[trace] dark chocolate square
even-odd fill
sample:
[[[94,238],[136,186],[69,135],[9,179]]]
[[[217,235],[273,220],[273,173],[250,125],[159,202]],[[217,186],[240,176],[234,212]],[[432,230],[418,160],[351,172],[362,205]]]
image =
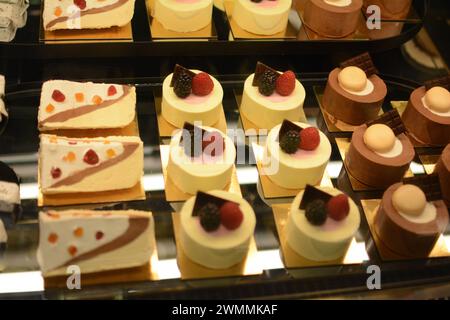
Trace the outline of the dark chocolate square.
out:
[[[279,73],[275,70],[264,64],[260,62],[257,62],[257,63],[252,84],[254,86],[258,86],[261,76],[265,73],[263,72],[268,71],[275,75],[277,78],[279,75]]]
[[[377,69],[374,65],[371,57],[369,53],[367,52],[352,58],[345,61],[340,64],[340,67],[343,68],[351,66],[355,66],[360,68],[366,73],[367,77],[370,77],[371,75],[379,73]]]
[[[428,201],[435,201],[442,200],[442,194],[440,184],[439,176],[435,173],[430,175],[420,175],[413,177],[403,179],[403,184],[411,184],[416,186],[420,188],[425,194]]]
[[[401,118],[397,110],[393,109],[385,113],[376,119],[370,121],[366,123],[367,127],[368,127],[374,124],[384,124],[390,127],[393,131],[396,136],[402,133],[406,132],[406,127],[405,127]]]
[[[315,200],[321,200],[325,202],[325,203],[329,201],[333,196],[313,186],[308,184],[305,189],[303,195],[302,199],[300,203],[299,209],[304,210],[306,209],[307,205],[311,202]]]
[[[198,212],[206,205],[210,203],[214,204],[219,208],[224,204],[227,202],[231,202],[229,200],[223,199],[201,191],[199,191],[196,196],[196,200],[194,206],[192,214],[192,216],[198,216]]]

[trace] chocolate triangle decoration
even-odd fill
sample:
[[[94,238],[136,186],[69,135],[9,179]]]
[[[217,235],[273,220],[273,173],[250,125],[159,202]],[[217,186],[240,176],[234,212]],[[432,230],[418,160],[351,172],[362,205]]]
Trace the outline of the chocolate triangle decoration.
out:
[[[206,205],[210,203],[214,204],[220,209],[221,206],[227,202],[234,202],[218,197],[209,194],[201,191],[197,192],[197,193],[195,202],[192,214],[192,216],[197,216],[199,215],[199,211]]]
[[[302,199],[300,203],[299,209],[304,210],[306,209],[307,205],[311,202],[315,200],[321,200],[327,203],[333,196],[313,186],[308,184],[305,189],[303,195]]]
[[[176,64],[174,69],[173,74],[170,85],[170,87],[174,87],[175,84],[179,79],[182,74],[186,74],[192,79],[195,75],[195,73],[186,68],[181,66],[181,65]]]
[[[430,175],[420,175],[413,177],[403,179],[403,184],[411,184],[416,186],[420,188],[425,194],[428,201],[435,201],[442,200],[442,194],[440,184],[439,176],[435,173]]]
[[[290,131],[295,131],[299,133],[303,130],[303,128],[290,121],[285,119],[282,124],[279,131],[278,140],[279,141]]]
[[[252,84],[252,86],[259,86],[259,82],[261,77],[264,73],[264,72],[268,71],[272,73],[277,77],[280,75],[277,71],[262,63],[261,62],[257,62],[257,63]]]
[[[345,61],[340,64],[340,67],[343,68],[351,66],[355,66],[360,68],[361,69],[366,73],[367,77],[369,77],[374,74],[377,74],[378,72],[377,68],[374,65],[371,57],[368,52],[362,54],[350,59]]]
[[[366,124],[368,127],[374,124],[384,124],[390,127],[393,131],[396,136],[402,133],[406,132],[406,128],[403,123],[401,118],[397,110],[393,109],[385,113],[376,119],[368,122]]]
[[[204,135],[207,131],[199,127],[187,122],[185,122],[183,126],[183,132],[180,141],[180,145],[183,145],[185,154],[190,157],[195,157],[199,156],[202,152],[202,143]],[[187,133],[190,139],[189,138],[190,143],[184,144],[184,138]]]
[[[443,87],[448,90],[450,91],[450,73],[449,75],[439,78],[427,81],[424,83],[426,90],[428,90],[434,87],[438,86]]]

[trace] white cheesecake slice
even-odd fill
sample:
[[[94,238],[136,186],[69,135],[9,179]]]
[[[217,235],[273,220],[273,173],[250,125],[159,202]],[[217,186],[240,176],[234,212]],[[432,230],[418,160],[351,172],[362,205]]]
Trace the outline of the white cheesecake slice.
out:
[[[43,134],[40,137],[39,162],[39,174],[40,188],[43,194],[70,193],[81,193],[107,191],[133,188],[139,182],[143,174],[143,144],[139,137],[127,136],[99,138],[69,138]]]
[[[173,73],[166,77],[163,83],[162,95],[162,107],[161,112],[164,119],[177,128],[182,128],[185,122],[193,123],[199,121],[205,126],[211,126],[217,123],[222,113],[222,108],[223,90],[221,85],[214,77],[210,76],[210,77],[214,84],[214,87],[211,93],[205,96],[197,96],[192,93],[186,98],[181,98],[176,95],[173,87],[170,86],[172,79]],[[201,71],[197,70],[190,70],[198,75]]]
[[[305,210],[299,209],[303,197],[304,191],[302,190],[295,198],[291,206],[287,223],[285,228],[287,244],[298,254],[312,261],[328,261],[337,259],[344,256],[352,240],[359,228],[360,222],[360,214],[358,208],[352,199],[348,198],[349,209],[348,214],[343,220],[337,221],[327,216],[325,223],[321,225],[314,225],[308,221],[305,215]],[[333,196],[343,193],[339,190],[327,187],[319,187],[317,188]]]
[[[38,117],[38,125],[41,130],[68,129],[75,129],[120,128],[129,125],[135,118],[136,94],[135,87],[126,85],[97,83],[89,82],[85,83],[61,80],[51,80],[44,83],[42,87]]]
[[[249,203],[244,199],[236,194],[223,191],[214,190],[207,193],[214,196],[237,203],[243,215],[243,219],[239,227],[233,230],[229,230],[222,225],[216,230],[208,233],[201,225],[199,216],[193,216],[193,211],[196,199],[196,196],[189,199],[184,205],[180,213],[180,225],[181,229],[180,238],[182,248],[187,257],[193,261],[208,268],[215,269],[226,269],[241,262],[247,255],[251,239],[254,233],[256,222],[256,218],[253,210]]]
[[[213,0],[154,0],[154,6],[153,15],[162,25],[165,29],[178,32],[191,32],[199,30],[208,26],[211,22],[212,18]]]
[[[233,141],[227,136],[214,128],[202,126],[201,128],[209,132],[214,132],[221,135],[225,142],[225,147],[222,154],[217,156],[210,156],[203,153],[197,157],[191,157],[186,154],[184,148],[180,143],[183,132],[181,130],[171,138],[169,159],[167,169],[168,176],[175,185],[182,191],[189,194],[196,194],[197,191],[207,191],[217,189],[224,189],[230,182],[232,177],[234,165],[236,157],[236,150]]]
[[[37,255],[39,265],[43,275],[47,277],[51,276],[66,275],[67,268],[72,265],[78,266],[83,274],[136,267],[144,265],[149,262],[154,249],[154,224],[151,212],[128,210],[124,211],[66,210],[68,211],[57,211],[39,212],[39,224],[40,234]]]
[[[103,29],[115,26],[125,26],[132,20],[134,13],[135,0],[57,0],[44,0],[43,25],[45,30],[50,31],[65,29]]]
[[[234,3],[234,9],[232,15],[232,19],[243,29],[251,33],[259,35],[272,35],[284,31],[287,27],[290,8],[291,8],[292,0],[263,0],[259,2],[254,2],[250,0],[236,0]]]

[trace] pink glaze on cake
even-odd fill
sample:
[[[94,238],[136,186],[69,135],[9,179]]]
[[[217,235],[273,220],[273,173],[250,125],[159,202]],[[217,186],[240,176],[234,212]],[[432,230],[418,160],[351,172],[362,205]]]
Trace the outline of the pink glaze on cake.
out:
[[[176,2],[181,3],[190,4],[198,2],[198,0],[175,0]]]
[[[211,236],[216,237],[222,237],[232,232],[234,231],[227,230],[222,224],[221,224],[218,229],[212,232],[208,232],[204,230],[200,223],[200,221],[199,217],[193,217],[196,219],[196,223],[200,232],[204,232]]]
[[[190,94],[187,98],[183,99],[186,103],[193,104],[198,104],[203,103],[207,101],[211,95],[212,94],[210,94],[206,96],[199,96],[192,94]]]
[[[279,103],[287,101],[289,98],[289,96],[282,96],[280,95],[276,92],[275,91],[272,95],[268,96],[264,96],[260,94],[262,96],[270,101],[274,103]],[[271,2],[273,1],[268,1]]]
[[[297,153],[292,154],[292,158],[293,157],[300,160],[305,160],[314,155],[317,153],[317,149],[312,151],[302,150],[304,149],[299,149],[295,152]]]
[[[264,0],[256,4],[258,5],[258,6],[266,8],[272,8],[278,5],[278,1],[274,0]]]
[[[331,218],[327,218],[325,222],[320,228],[325,231],[333,231],[339,229],[342,224],[342,221],[337,221]]]

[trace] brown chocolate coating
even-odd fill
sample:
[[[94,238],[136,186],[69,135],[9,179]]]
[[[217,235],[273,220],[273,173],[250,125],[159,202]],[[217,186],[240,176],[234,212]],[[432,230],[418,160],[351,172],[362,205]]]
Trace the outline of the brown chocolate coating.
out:
[[[442,200],[432,202],[437,209],[436,219],[427,223],[414,223],[401,216],[394,207],[392,203],[392,195],[403,183],[396,183],[388,188],[383,195],[382,200],[374,221],[375,231],[385,245],[396,253],[408,257],[415,257],[420,258],[427,257],[435,245],[439,237],[445,230],[449,221],[449,217],[447,208]]]
[[[374,89],[370,94],[363,96],[354,95],[344,90],[338,82],[338,76],[341,70],[340,68],[335,68],[329,75],[322,101],[322,105],[326,111],[337,119],[351,125],[360,125],[366,122],[377,118],[387,93],[387,88],[383,80],[376,75],[373,75],[368,78],[374,85]]]
[[[368,186],[379,188],[385,188],[397,182],[401,181],[415,155],[415,150],[408,137],[403,133],[396,137],[401,141],[403,148],[402,154],[396,157],[388,158],[379,155],[368,148],[365,144],[363,138],[364,133],[367,128],[365,124],[355,130],[353,134],[350,146],[345,158],[346,168],[353,177]]]
[[[326,3],[324,0],[310,0],[305,3],[304,18],[304,23],[308,28],[325,37],[338,38],[345,37],[355,32],[358,25],[358,20],[360,19],[362,4],[362,0],[353,0],[350,5],[343,7],[334,6]]]
[[[440,146],[444,146],[450,142],[450,117],[446,117],[438,115],[432,112],[426,107],[423,104],[422,99],[426,93],[425,87],[421,87],[414,90],[411,95],[407,106],[402,115],[402,119],[410,134],[417,140],[425,144]]]
[[[441,156],[435,168],[434,172],[438,174],[442,193],[443,199],[449,209],[450,207],[450,145],[449,143],[443,151]]]
[[[364,4],[363,9],[366,13],[368,6],[372,5],[376,5],[380,7],[381,13],[381,18],[392,19],[402,19],[406,18],[410,10],[412,0],[364,0]]]

